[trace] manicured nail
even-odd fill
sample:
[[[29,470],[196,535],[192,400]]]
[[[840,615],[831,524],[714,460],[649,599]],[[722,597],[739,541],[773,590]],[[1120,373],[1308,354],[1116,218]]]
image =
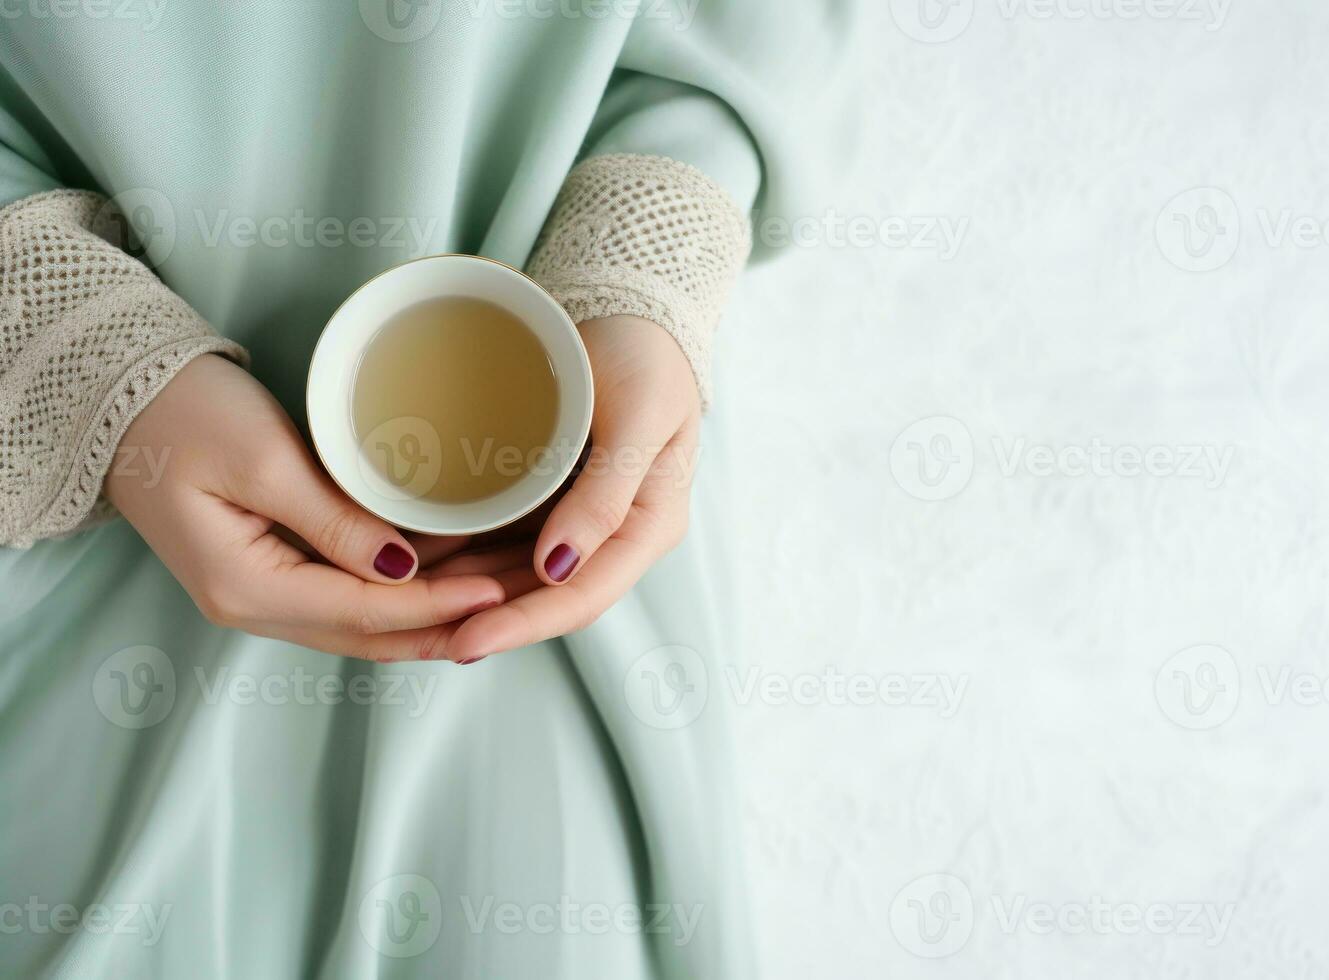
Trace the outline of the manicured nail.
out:
[[[458,662],[458,664],[462,666],[469,665],[482,661],[486,657],[481,656],[466,659]]]
[[[401,579],[406,577],[411,571],[415,563],[413,556],[402,547],[394,543],[387,543],[380,551],[374,561],[374,568],[381,574],[393,579]]]
[[[561,582],[568,578],[579,561],[579,554],[567,544],[560,544],[549,553],[545,563],[545,570],[548,576],[555,582]]]

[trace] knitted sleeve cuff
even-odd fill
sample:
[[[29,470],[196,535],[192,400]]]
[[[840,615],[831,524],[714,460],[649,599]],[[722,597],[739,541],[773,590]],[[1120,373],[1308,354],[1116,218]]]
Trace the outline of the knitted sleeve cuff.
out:
[[[215,351],[245,365],[249,357],[240,346],[216,334],[202,318],[125,250],[116,229],[125,228],[106,199],[92,192],[59,190],[28,197],[0,210],[0,546],[25,547],[40,539],[63,535],[114,515],[100,494],[120,440],[136,415],[194,357]]]
[[[619,154],[591,157],[574,168],[565,181],[528,266],[528,273],[562,304],[575,322],[621,314],[637,315],[659,324],[676,340],[692,366],[704,408],[711,397],[710,362],[712,336],[731,289],[752,250],[749,220],[724,190],[697,168],[665,157]]]

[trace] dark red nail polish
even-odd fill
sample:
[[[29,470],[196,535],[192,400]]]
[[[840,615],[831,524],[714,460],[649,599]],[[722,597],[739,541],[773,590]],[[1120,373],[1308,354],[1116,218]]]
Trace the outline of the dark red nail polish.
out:
[[[413,556],[402,547],[394,543],[387,543],[380,551],[374,561],[374,568],[381,574],[393,579],[401,579],[406,577],[411,571],[415,563]]]
[[[548,576],[555,582],[561,582],[568,578],[579,561],[579,554],[567,544],[559,544],[549,554],[545,563],[545,570]]]
[[[466,659],[458,662],[458,665],[464,666],[473,664],[485,659],[482,655],[481,657],[475,657]]]

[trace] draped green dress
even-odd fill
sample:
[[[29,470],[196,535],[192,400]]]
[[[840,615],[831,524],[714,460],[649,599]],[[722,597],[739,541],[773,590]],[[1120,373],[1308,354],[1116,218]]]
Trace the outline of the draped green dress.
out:
[[[462,668],[444,663],[369,665],[211,626],[125,521],[0,555],[0,977],[744,977],[752,972],[727,724],[714,663],[728,642],[716,514],[722,441],[710,430],[690,539],[589,630]],[[157,273],[220,331],[250,348],[256,375],[299,421],[308,356],[327,316],[353,288],[384,268],[418,255],[459,250],[524,264],[563,179],[580,156],[611,151],[667,155],[699,166],[741,203],[797,213],[811,158],[832,144],[825,93],[849,14],[841,3],[679,2],[352,0],[252,3],[34,2],[8,5],[0,22],[0,206],[63,185],[114,194],[145,242]]]

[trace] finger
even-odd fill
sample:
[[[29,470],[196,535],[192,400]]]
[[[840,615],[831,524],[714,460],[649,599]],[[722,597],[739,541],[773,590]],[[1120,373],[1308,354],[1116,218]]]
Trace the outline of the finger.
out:
[[[363,635],[433,627],[499,604],[504,598],[503,588],[493,576],[469,575],[432,579],[417,579],[397,586],[362,581],[338,568],[309,560],[276,568],[269,575],[256,577],[260,585],[241,602],[249,611],[240,613],[233,618]]]
[[[348,497],[305,454],[294,455],[281,471],[247,485],[237,502],[290,528],[327,560],[367,582],[390,584],[409,581],[418,566],[417,554],[403,536],[388,523],[366,512]]]
[[[270,533],[299,551],[303,554],[312,558],[317,558],[321,557],[315,548],[293,531],[280,524],[273,523],[266,533]]]
[[[415,533],[409,533],[404,535],[418,557],[418,568],[423,569],[465,549],[473,544],[473,537],[469,535],[457,536],[437,536]]]
[[[457,630],[457,624],[451,623],[429,628],[379,634],[361,635],[314,629],[282,629],[272,632],[276,638],[304,647],[331,654],[380,663],[443,660],[450,640]]]
[[[663,523],[674,531],[686,531],[691,489],[698,459],[698,444],[699,428],[694,424],[686,424],[654,459],[638,491],[635,503],[644,516],[653,519],[636,522],[640,528],[646,528]]]
[[[545,585],[533,570],[531,559],[533,542],[528,542],[523,546],[511,549],[503,553],[497,551],[457,557],[421,571],[419,577],[432,578],[446,576],[450,574],[485,574],[496,580],[501,587],[507,601],[541,588]],[[475,564],[461,564],[472,558],[476,559]],[[455,562],[459,563],[456,568],[448,568]]]
[[[524,566],[495,573],[493,576],[503,588],[507,600],[512,600],[541,588],[545,588],[544,584],[536,574],[528,561]]]
[[[468,552],[453,556],[426,569],[421,573],[433,578],[440,575],[483,574],[489,575],[519,567],[530,567],[534,548],[534,540],[529,540],[523,543],[488,550]]]
[[[556,504],[542,528],[535,550],[535,568],[545,584],[556,585],[568,581],[622,525],[648,469],[659,451],[659,443],[650,449],[643,438],[624,438],[612,430],[607,437],[599,439],[588,455],[586,463],[563,498]]]
[[[638,580],[656,558],[655,550],[638,541],[614,536],[604,543],[592,561],[587,562],[576,579],[563,586],[545,586],[473,616],[461,624],[448,649],[448,659],[472,661],[498,652],[515,649],[582,629],[591,624]]]

